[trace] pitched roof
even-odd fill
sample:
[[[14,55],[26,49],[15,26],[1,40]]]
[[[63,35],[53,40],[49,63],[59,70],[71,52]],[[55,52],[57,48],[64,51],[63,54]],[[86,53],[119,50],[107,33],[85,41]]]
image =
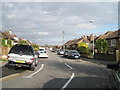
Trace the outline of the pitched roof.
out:
[[[83,41],[83,38],[80,38],[76,40],[75,39],[74,44],[77,44]]]
[[[109,31],[104,34],[99,36],[98,39],[106,39],[115,38],[119,38],[120,33],[120,29],[116,31]]]
[[[104,34],[99,36],[98,35],[98,39],[106,39],[109,35],[115,33],[113,31],[109,31]]]
[[[116,38],[120,38],[120,29],[110,34],[105,38],[107,39]]]
[[[74,43],[74,40],[69,40],[69,41],[64,44],[66,45],[70,45]]]
[[[83,42],[87,43],[91,43],[90,42],[86,36],[84,39],[83,37]]]
[[[2,32],[2,36],[5,38],[11,39],[14,40],[14,35],[9,33],[10,32]]]

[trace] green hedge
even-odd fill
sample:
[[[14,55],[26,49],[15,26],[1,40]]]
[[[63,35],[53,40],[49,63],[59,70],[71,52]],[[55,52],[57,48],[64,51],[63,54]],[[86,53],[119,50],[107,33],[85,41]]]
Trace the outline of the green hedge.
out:
[[[0,40],[0,46],[11,47],[12,45],[12,40],[9,39],[3,39],[5,38],[1,39]],[[7,40],[7,44],[6,46],[5,42]]]

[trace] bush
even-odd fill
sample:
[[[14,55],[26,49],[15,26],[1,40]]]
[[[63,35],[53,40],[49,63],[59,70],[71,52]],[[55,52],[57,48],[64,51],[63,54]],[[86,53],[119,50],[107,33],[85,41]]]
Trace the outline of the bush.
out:
[[[108,42],[104,39],[99,39],[97,40],[96,41],[96,46],[99,52],[102,53],[106,53],[108,49]]]
[[[36,51],[37,50],[39,49],[39,45],[32,45]]]

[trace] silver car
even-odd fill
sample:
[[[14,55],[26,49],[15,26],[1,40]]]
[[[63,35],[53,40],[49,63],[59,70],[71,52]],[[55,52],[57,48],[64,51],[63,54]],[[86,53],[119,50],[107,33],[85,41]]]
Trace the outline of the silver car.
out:
[[[32,70],[36,69],[35,68],[36,65],[37,67],[37,55],[36,55],[34,50],[32,46],[28,45],[25,45],[17,44],[15,45],[11,48],[11,49],[8,54],[8,64],[10,67],[19,66],[19,67],[23,66],[27,66]]]

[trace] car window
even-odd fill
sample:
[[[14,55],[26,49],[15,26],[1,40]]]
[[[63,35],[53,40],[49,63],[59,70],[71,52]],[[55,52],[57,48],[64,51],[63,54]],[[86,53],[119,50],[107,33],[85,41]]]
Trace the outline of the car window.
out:
[[[40,49],[37,51],[44,51],[44,49]]]
[[[9,53],[19,54],[28,55],[32,55],[33,53],[32,48],[31,48],[28,46],[19,45],[17,46],[13,46],[10,51]]]
[[[76,51],[69,51],[72,53],[79,53]]]

